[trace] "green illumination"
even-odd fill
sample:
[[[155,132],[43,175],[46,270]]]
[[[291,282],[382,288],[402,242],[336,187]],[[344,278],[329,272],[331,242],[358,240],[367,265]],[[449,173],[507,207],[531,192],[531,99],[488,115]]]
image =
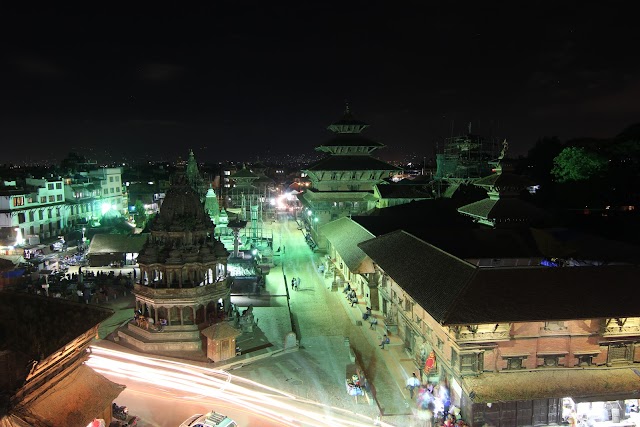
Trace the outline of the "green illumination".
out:
[[[252,253],[254,256],[257,255],[258,252],[257,249],[253,249],[252,252]]]
[[[312,215],[312,211],[310,210],[308,210],[307,213],[308,216],[311,216]]]
[[[318,222],[319,221],[318,217],[314,217],[314,222]]]

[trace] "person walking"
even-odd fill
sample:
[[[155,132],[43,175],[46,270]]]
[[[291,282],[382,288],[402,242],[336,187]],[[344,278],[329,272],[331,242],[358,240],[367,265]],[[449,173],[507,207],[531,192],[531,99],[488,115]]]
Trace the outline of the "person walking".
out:
[[[296,284],[296,278],[292,278],[291,282],[291,286],[292,290],[296,290],[297,289]]]
[[[416,376],[415,372],[413,372],[411,377],[408,377],[406,384],[406,388],[409,390],[410,394],[410,398],[413,399],[414,393],[415,388],[420,386],[420,382]]]

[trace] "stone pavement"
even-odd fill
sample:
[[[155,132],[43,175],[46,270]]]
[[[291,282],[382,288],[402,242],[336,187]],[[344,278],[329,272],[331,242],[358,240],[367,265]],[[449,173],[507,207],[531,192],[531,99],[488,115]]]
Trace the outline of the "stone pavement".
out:
[[[322,261],[323,254],[313,252],[306,243],[302,232],[295,221],[272,223],[276,248],[279,244],[284,249],[266,278],[266,291],[271,297],[254,299],[254,314],[259,328],[274,346],[232,361],[234,365],[225,366],[233,373],[285,391],[329,405],[366,416],[373,420],[378,416],[384,421],[393,425],[411,426],[417,423],[414,416],[416,406],[404,387],[407,377],[417,369],[397,337],[392,337],[392,344],[383,350],[379,346],[383,330],[370,330],[368,322],[362,322],[363,307],[351,307],[341,291],[331,291],[330,281],[317,271],[317,267]],[[373,397],[356,399],[346,393],[345,381],[347,365],[353,363],[354,357],[361,366],[371,386]],[[115,315],[101,326],[100,337],[104,338],[109,331],[132,318],[134,301],[130,294],[104,304],[115,311]],[[284,336],[293,329],[300,341],[299,351],[281,352]],[[293,276],[302,280],[298,291],[292,290],[290,286]],[[118,269],[127,274],[132,268],[126,268]],[[241,301],[234,301],[242,307]]]

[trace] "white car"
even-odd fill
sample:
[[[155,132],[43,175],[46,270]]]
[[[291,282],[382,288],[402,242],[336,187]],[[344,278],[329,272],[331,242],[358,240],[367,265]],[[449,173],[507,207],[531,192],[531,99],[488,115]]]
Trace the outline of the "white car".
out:
[[[190,417],[181,424],[180,427],[237,427],[237,424],[233,420],[226,416],[212,411],[207,414],[196,414]]]

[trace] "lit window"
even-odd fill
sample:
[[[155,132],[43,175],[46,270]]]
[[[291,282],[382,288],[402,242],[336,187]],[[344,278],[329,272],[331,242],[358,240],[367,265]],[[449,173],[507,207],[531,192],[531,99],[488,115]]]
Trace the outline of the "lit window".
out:
[[[20,196],[22,197],[17,197],[13,198],[13,203],[14,207],[20,206],[24,206],[24,197]]]
[[[49,197],[48,195],[48,201],[51,202],[55,202],[55,197],[54,195],[50,195]]]
[[[47,201],[47,200],[46,196],[42,196],[40,199],[40,203],[46,203]]]

